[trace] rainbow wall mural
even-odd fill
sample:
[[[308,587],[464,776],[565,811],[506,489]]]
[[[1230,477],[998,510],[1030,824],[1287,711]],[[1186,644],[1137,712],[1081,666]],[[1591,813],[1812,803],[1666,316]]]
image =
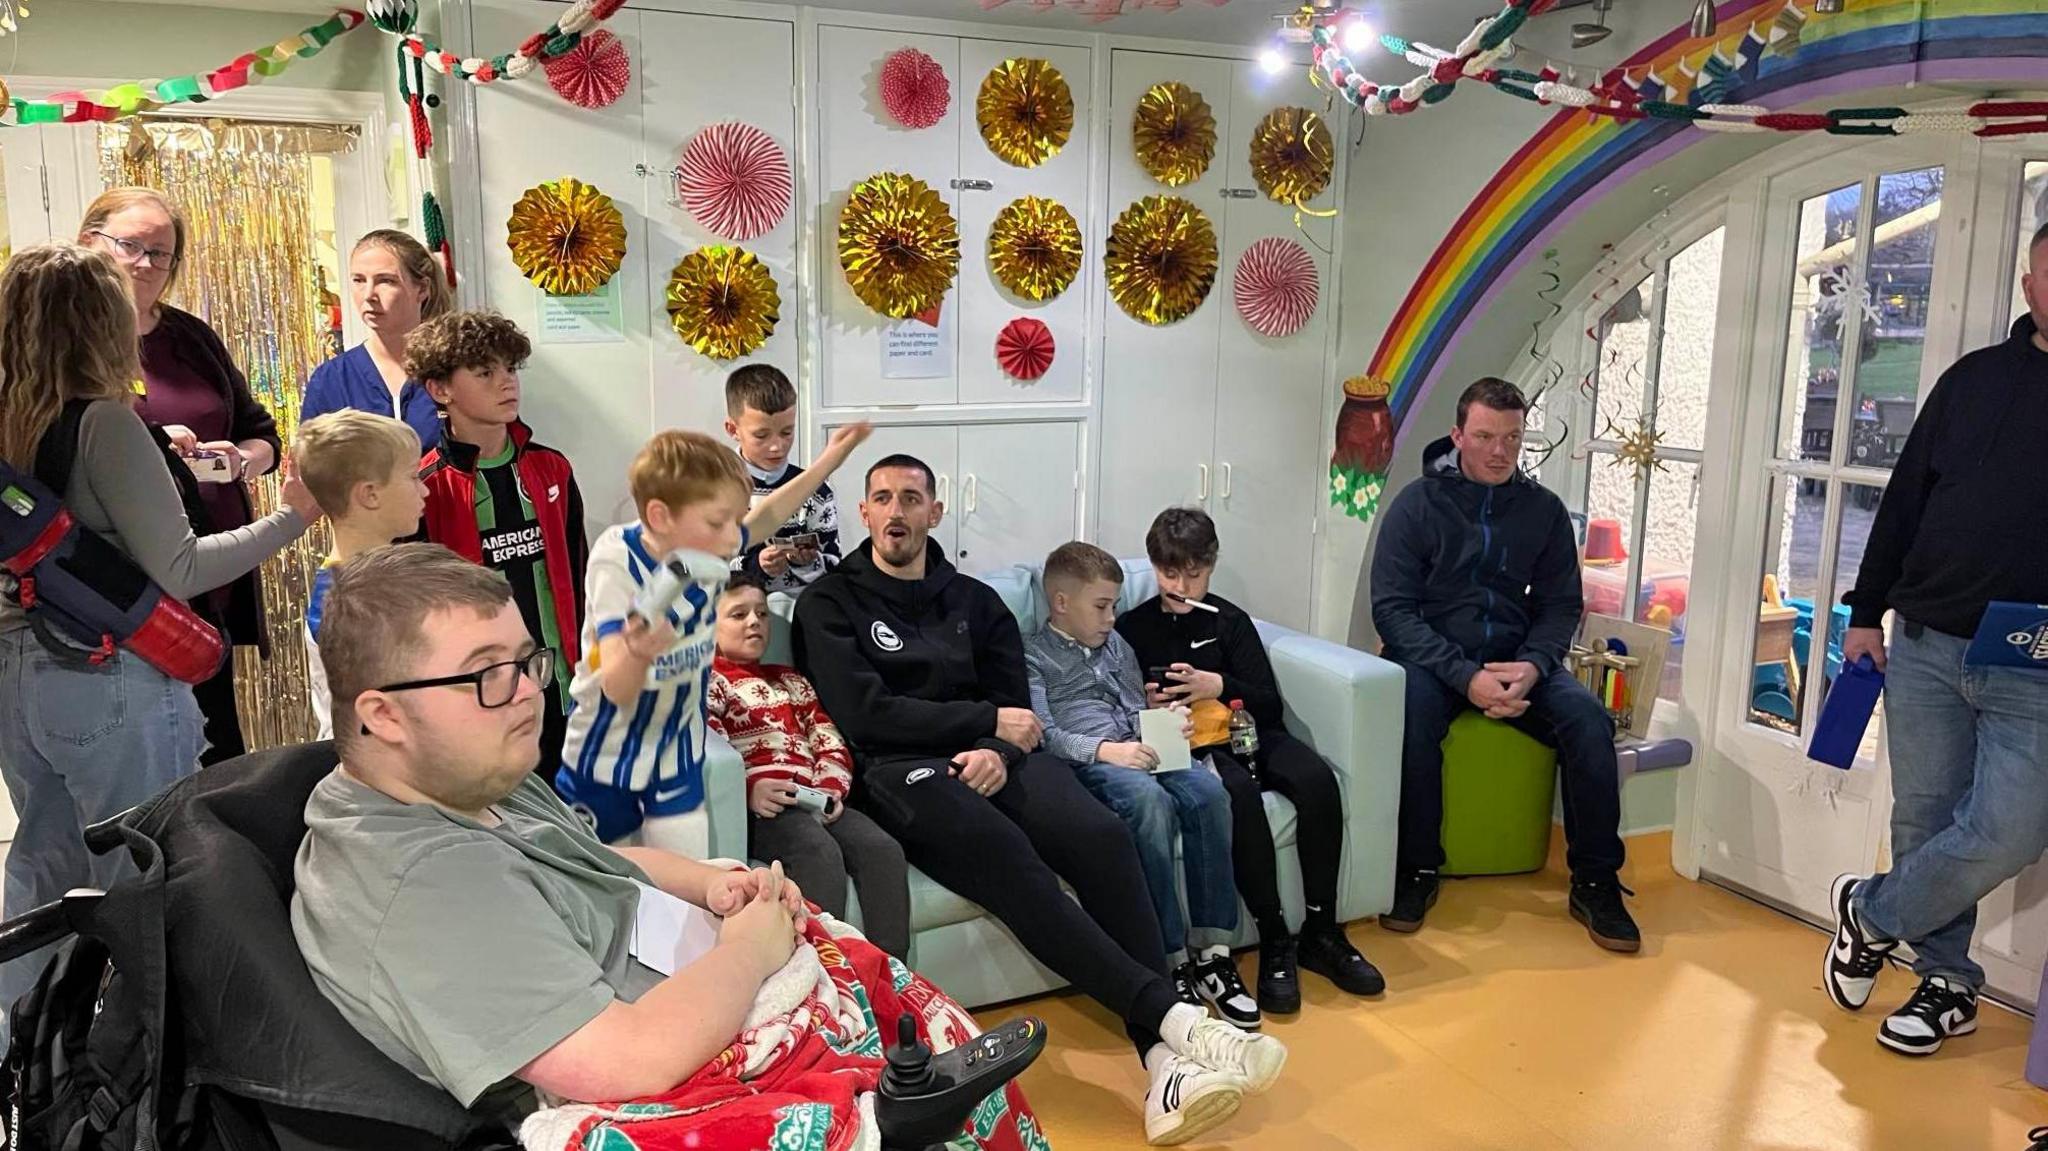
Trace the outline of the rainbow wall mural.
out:
[[[1677,121],[1622,121],[1568,108],[1559,112],[1511,158],[1469,204],[1408,291],[1364,374],[1347,383],[1331,470],[1331,501],[1356,518],[1367,521],[1375,513],[1394,443],[1433,387],[1467,328],[1545,242],[1608,192],[1640,172],[1708,138],[1708,133]],[[2048,0],[1850,0],[1842,14],[1814,14],[1812,0],[1732,0],[1719,6],[1719,34],[1694,40],[1683,26],[1637,52],[1615,70],[1640,84],[1645,98],[1686,101],[1706,61],[1717,50],[1730,59],[1750,40],[1753,57],[1724,101],[1783,107],[1849,92],[1919,81],[2048,84]],[[1497,98],[1475,91],[1462,99]]]

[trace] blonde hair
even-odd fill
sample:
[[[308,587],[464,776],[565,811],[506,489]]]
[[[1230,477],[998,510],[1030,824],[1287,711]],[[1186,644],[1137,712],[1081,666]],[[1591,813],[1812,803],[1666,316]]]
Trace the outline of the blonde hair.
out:
[[[133,404],[134,383],[141,375],[136,319],[128,278],[110,256],[74,243],[52,242],[16,251],[0,273],[0,457],[21,470],[32,470],[40,441],[59,417],[65,402],[76,399],[111,400]]]
[[[643,521],[650,501],[658,500],[673,510],[716,497],[722,491],[739,493],[743,499],[751,492],[751,484],[739,456],[732,449],[703,433],[671,428],[656,434],[642,447],[629,468],[629,488]]]
[[[387,483],[402,464],[417,464],[422,451],[417,433],[402,420],[355,410],[343,410],[324,414],[300,426],[292,448],[293,459],[308,490],[331,519],[344,520],[352,510],[351,495],[358,483]]]
[[[427,294],[421,305],[420,316],[422,323],[451,312],[454,306],[454,296],[439,262],[421,242],[408,233],[393,229],[379,229],[364,234],[351,251],[351,257],[367,248],[380,248],[392,254],[398,261],[405,276],[415,283],[425,286]]]
[[[137,186],[109,188],[90,203],[80,226],[78,241],[82,244],[87,243],[90,234],[104,227],[112,216],[133,207],[148,206],[161,210],[171,221],[174,237],[172,258],[159,299],[169,297],[176,287],[185,258],[188,236],[187,228],[181,212],[164,194],[155,189]]]

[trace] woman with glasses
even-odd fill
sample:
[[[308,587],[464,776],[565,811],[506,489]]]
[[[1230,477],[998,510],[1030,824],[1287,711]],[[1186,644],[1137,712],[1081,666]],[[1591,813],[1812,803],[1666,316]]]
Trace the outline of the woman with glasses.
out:
[[[185,601],[240,577],[303,533],[320,512],[301,482],[286,472],[281,510],[238,529],[196,538],[159,443],[136,413],[134,382],[142,371],[128,278],[113,258],[85,247],[55,242],[17,251],[0,274],[0,459],[57,491],[73,520],[133,562],[168,595]],[[197,768],[204,743],[203,722],[192,689],[121,647],[106,651],[78,645],[25,610],[16,579],[0,573],[0,770],[20,826],[6,859],[3,915],[11,918],[82,886],[106,887],[121,871],[127,852],[88,855],[82,828],[124,812]],[[33,957],[0,967],[0,1001],[10,1003],[34,981],[42,962]]]
[[[192,530],[201,536],[245,528],[255,518],[246,480],[269,473],[279,462],[280,441],[273,417],[256,399],[220,338],[202,319],[163,302],[174,287],[188,250],[184,219],[163,195],[149,188],[127,187],[107,190],[89,205],[77,240],[112,257],[126,273],[132,290],[141,364],[136,411],[147,423],[161,427],[198,479],[197,501],[206,522],[193,521]],[[258,576],[251,570],[224,586],[203,589],[193,608],[223,628],[232,644],[255,644],[266,659],[270,655]],[[232,758],[245,750],[235,703],[232,657],[218,675],[195,690],[206,719],[206,764]]]
[[[301,423],[332,411],[351,409],[402,419],[419,435],[423,456],[439,445],[442,431],[437,407],[423,385],[409,378],[403,366],[407,338],[422,324],[453,309],[453,293],[437,261],[424,245],[405,232],[380,228],[361,237],[350,255],[347,277],[351,304],[369,332],[367,340],[317,367],[306,387],[300,415]]]

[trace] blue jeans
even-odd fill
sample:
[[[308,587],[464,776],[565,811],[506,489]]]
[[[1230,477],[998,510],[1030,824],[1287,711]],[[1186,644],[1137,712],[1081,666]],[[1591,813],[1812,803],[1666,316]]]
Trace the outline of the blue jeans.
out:
[[[20,824],[6,859],[3,915],[13,917],[58,899],[70,888],[107,886],[134,869],[127,851],[90,855],[83,842],[84,827],[119,815],[197,770],[205,746],[202,716],[190,686],[172,679],[133,655],[121,651],[95,669],[53,656],[26,628],[0,633],[0,773]],[[0,1002],[9,1005],[33,986],[54,948],[0,966]]]
[[[1884,695],[1892,777],[1892,870],[1863,883],[1856,897],[1857,913],[1874,932],[1910,943],[1917,975],[1947,975],[1980,990],[1985,972],[1969,956],[1978,901],[2048,850],[2048,670],[1962,666],[1968,640],[1902,623],[1894,629]]]
[[[1081,783],[1129,827],[1160,925],[1168,957],[1189,947],[1227,946],[1237,926],[1239,900],[1232,873],[1231,814],[1228,794],[1220,780],[1205,767],[1157,774],[1100,762],[1075,768]],[[1187,890],[1188,916],[1183,920],[1175,868],[1175,832],[1179,833]]]

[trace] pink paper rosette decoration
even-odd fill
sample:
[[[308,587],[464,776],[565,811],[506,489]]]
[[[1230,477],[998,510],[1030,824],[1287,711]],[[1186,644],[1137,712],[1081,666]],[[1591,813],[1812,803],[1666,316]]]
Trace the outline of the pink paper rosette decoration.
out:
[[[618,100],[630,84],[631,66],[624,44],[613,34],[602,29],[595,29],[584,34],[575,49],[545,62],[545,74],[551,87],[570,102],[587,109],[606,107]]]
[[[1019,317],[1011,321],[1000,331],[996,343],[996,355],[999,365],[1006,374],[1021,380],[1036,380],[1044,376],[1054,360],[1055,341],[1047,325],[1035,318]]]
[[[1301,329],[1315,312],[1319,296],[1319,276],[1314,262],[1308,251],[1296,241],[1280,237],[1268,237],[1254,242],[1239,260],[1233,282],[1235,304],[1246,324],[1266,337],[1285,337]]]
[[[793,186],[790,164],[782,147],[764,130],[738,121],[710,125],[699,131],[683,149],[677,177],[678,196],[697,222],[721,237],[736,240],[752,239],[775,228],[792,202]]]
[[[885,109],[900,124],[915,129],[929,128],[943,118],[950,104],[950,81],[938,61],[917,49],[905,48],[890,54],[884,62],[879,79],[880,96]]]

